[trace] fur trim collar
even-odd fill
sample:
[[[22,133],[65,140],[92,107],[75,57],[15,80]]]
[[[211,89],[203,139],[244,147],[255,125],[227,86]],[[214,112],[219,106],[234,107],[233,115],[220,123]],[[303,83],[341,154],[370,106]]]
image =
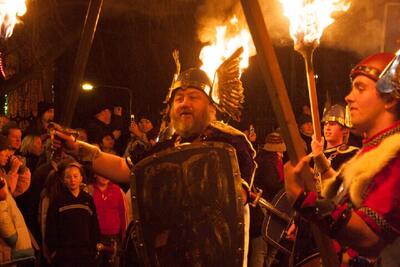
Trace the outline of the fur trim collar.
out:
[[[350,199],[357,209],[361,206],[368,188],[376,174],[377,174],[394,158],[400,153],[400,134],[398,133],[384,139],[378,147],[370,151],[360,155],[360,152],[349,161],[343,165],[340,172],[342,175],[344,184],[344,188],[348,188]],[[327,192],[332,192],[332,186],[337,187],[337,182],[335,179],[330,182],[330,186],[327,185],[327,191],[323,194],[327,196],[332,195]]]
[[[251,143],[245,134],[239,130],[225,123],[218,121],[211,121],[211,126],[225,133],[227,133],[236,136],[242,136],[245,140],[250,151],[251,156],[253,160],[254,166],[253,171],[250,182],[248,185],[250,189],[253,187],[254,178],[256,169],[257,169],[257,164],[255,161],[256,152]]]
[[[254,160],[256,153],[256,152],[251,143],[248,139],[246,135],[241,131],[225,123],[218,121],[213,121],[212,123],[211,121],[211,126],[225,133],[230,134],[236,136],[241,136],[245,139],[248,146],[251,151],[251,153]]]

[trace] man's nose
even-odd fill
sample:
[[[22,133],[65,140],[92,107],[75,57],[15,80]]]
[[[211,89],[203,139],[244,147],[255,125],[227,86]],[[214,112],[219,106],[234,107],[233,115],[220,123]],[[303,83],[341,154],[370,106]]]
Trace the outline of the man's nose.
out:
[[[348,103],[354,102],[353,89],[351,89],[349,93],[345,96],[345,101]]]
[[[182,104],[180,105],[185,107],[189,105],[190,105],[190,98],[185,96],[184,98],[183,96],[183,98],[180,104]]]

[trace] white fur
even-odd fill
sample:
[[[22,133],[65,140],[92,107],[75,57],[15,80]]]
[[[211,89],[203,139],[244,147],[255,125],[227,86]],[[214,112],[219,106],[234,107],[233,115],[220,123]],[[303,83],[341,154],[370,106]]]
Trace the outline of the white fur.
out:
[[[345,188],[349,188],[349,193],[351,201],[357,208],[361,207],[364,198],[364,194],[366,194],[369,186],[376,174],[378,174],[391,160],[397,156],[400,150],[400,134],[398,133],[386,138],[380,143],[378,147],[364,154],[358,154],[354,157],[342,167],[342,171],[344,179]]]

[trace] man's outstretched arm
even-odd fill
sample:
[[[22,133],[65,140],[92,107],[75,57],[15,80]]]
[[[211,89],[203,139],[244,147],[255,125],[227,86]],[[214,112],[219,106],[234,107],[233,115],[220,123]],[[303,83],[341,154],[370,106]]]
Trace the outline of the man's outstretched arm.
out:
[[[89,163],[93,167],[93,171],[98,174],[102,176],[106,177],[112,181],[118,183],[129,183],[130,177],[130,170],[128,165],[125,159],[121,157],[99,151],[101,150],[97,147],[81,141],[75,141],[73,137],[58,131],[55,131],[54,135],[57,137],[53,139],[53,147],[57,149],[61,148],[67,153],[75,157],[79,161],[83,163]]]

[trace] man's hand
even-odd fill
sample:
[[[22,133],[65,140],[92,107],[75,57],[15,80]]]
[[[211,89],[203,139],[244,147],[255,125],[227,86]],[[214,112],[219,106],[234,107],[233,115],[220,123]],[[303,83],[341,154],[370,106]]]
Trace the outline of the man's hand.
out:
[[[290,241],[294,242],[296,238],[296,235],[297,227],[295,223],[292,223],[289,227],[287,231],[286,230],[286,234],[285,238]]]
[[[22,163],[20,159],[14,155],[13,154],[10,158],[10,172],[15,173],[17,172],[22,165]]]
[[[302,191],[304,187],[304,179],[306,179],[306,176],[309,175],[312,177],[312,171],[309,166],[309,164],[311,157],[306,156],[301,159],[296,166],[293,166],[290,161],[286,163],[284,167],[285,183],[285,189],[290,203],[293,204],[294,202]]]
[[[137,124],[136,122],[132,121],[130,125],[129,131],[134,135],[139,138],[143,138],[144,134],[140,129]]]
[[[324,147],[324,139],[322,136],[320,141],[316,140],[315,135],[312,136],[311,147],[313,156],[317,156],[323,153]]]
[[[79,144],[76,142],[75,137],[66,134],[56,130],[54,130],[51,139],[52,144],[52,148],[56,150],[61,149],[68,154],[70,154],[74,156],[77,156],[79,151]]]

